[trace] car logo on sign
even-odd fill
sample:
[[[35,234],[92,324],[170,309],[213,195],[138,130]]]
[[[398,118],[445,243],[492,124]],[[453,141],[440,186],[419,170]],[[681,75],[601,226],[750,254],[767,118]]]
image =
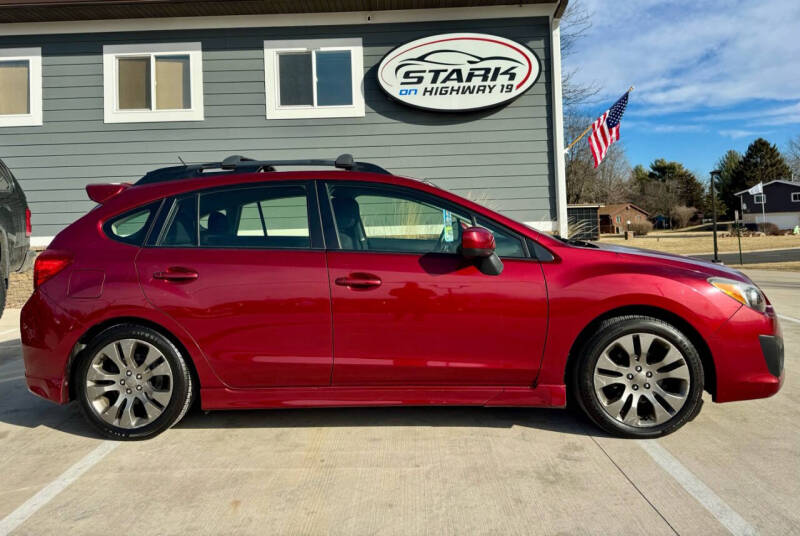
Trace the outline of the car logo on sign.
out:
[[[378,68],[378,81],[383,90],[392,97],[407,105],[427,110],[453,112],[478,110],[501,105],[520,96],[536,82],[541,71],[540,62],[535,53],[523,45],[501,37],[483,34],[444,34],[417,40],[398,47],[384,57]]]

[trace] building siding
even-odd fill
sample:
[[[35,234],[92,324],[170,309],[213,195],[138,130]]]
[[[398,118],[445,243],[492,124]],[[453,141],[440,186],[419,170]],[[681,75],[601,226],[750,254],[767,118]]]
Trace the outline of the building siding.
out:
[[[764,207],[764,212],[768,213],[789,212],[800,212],[800,202],[793,202],[791,199],[791,193],[800,192],[800,183],[792,184],[780,183],[776,182],[764,186],[764,190],[766,203]],[[755,203],[754,196],[745,192],[740,195],[745,206],[744,211],[745,214],[762,214],[762,205]],[[738,209],[741,207],[737,206],[732,209]]]
[[[473,198],[520,221],[549,221],[556,220],[549,25],[546,18],[500,19],[364,25],[135,32],[0,37],[0,48],[42,46],[44,126],[0,128],[0,156],[13,170],[26,192],[33,215],[34,236],[52,236],[92,207],[82,188],[90,182],[134,181],[151,169],[178,164],[179,155],[186,162],[214,161],[235,153],[262,159],[332,158],[346,151],[398,174],[432,179],[439,186]],[[414,110],[392,101],[379,89],[374,72],[383,56],[396,46],[429,35],[456,31],[491,33],[524,43],[540,57],[543,71],[535,85],[523,96],[502,108],[462,114],[446,114]],[[263,40],[362,37],[364,50],[366,116],[362,118],[266,120],[265,108]],[[117,44],[182,42],[201,41],[203,53],[205,120],[198,122],[129,123],[105,124],[103,118],[102,45]]]

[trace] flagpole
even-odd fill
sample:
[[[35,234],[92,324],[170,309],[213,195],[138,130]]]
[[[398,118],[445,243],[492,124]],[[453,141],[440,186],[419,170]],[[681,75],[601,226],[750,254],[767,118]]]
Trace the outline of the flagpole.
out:
[[[564,149],[565,154],[569,152],[572,147],[579,141],[590,131],[592,127],[592,123],[576,138]],[[634,90],[634,86],[630,86],[626,93],[630,93]]]

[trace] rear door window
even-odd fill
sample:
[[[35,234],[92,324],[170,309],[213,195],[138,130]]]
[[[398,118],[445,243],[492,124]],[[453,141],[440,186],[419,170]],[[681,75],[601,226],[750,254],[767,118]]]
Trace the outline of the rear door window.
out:
[[[239,188],[201,194],[199,205],[200,247],[281,249],[311,248],[308,198],[305,184],[287,186],[264,186]]]

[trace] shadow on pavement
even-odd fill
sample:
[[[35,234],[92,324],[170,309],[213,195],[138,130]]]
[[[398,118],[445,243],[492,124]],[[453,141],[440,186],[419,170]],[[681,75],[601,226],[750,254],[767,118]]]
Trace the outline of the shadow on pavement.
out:
[[[604,435],[601,431],[573,411],[556,409],[517,408],[451,407],[370,407],[364,408],[329,408],[221,411],[206,413],[196,408],[192,410],[176,425],[176,429],[200,429],[217,430],[251,428],[384,427],[406,427],[507,428],[518,426],[575,435]],[[0,385],[0,422],[27,428],[46,427],[66,433],[93,438],[100,437],[84,419],[77,404],[61,406],[42,400],[28,392],[22,380]]]
[[[602,433],[581,415],[569,410],[534,408],[490,408],[469,406],[425,407],[388,407],[284,409],[249,410],[204,412],[196,405],[175,428],[188,429],[285,428],[346,427],[419,427],[504,428],[519,426],[576,435],[597,435]],[[47,427],[66,433],[95,438],[100,437],[81,415],[77,403],[62,406],[40,399],[27,391],[24,379],[0,382],[0,422],[27,428]],[[17,340],[0,342],[0,377],[15,378],[24,374]]]
[[[492,408],[469,406],[450,406],[446,407],[431,406],[427,407],[385,407],[288,409],[268,410],[215,411],[207,414],[197,409],[190,412],[175,428],[194,429],[262,428],[368,427],[396,427],[507,428],[517,426],[576,435],[605,435],[583,417],[570,410],[542,408]]]

